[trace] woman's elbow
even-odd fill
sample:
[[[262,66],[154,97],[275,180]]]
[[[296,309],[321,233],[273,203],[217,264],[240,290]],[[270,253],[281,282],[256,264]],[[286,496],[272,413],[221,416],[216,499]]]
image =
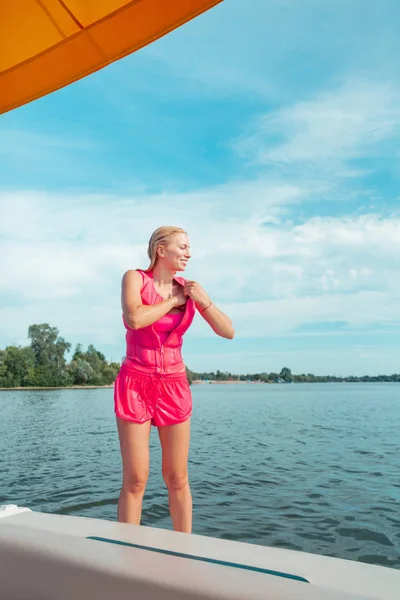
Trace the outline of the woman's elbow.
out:
[[[138,317],[135,315],[130,314],[125,317],[125,320],[130,329],[136,330],[140,328],[140,323]]]

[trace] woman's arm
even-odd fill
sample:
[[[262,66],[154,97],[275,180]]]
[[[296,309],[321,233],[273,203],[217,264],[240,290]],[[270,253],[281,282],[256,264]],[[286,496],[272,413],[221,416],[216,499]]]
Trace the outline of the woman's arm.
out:
[[[186,281],[184,288],[184,293],[193,299],[200,313],[205,320],[211,327],[216,334],[227,339],[233,339],[235,334],[232,322],[229,317],[225,314],[213,303],[211,301],[209,297],[203,289],[197,282],[191,281]]]
[[[133,329],[139,329],[152,324],[158,320],[174,308],[180,305],[178,295],[153,305],[143,305],[140,292],[143,282],[141,274],[134,270],[128,270],[124,275],[122,281],[121,301],[124,318],[128,326]]]

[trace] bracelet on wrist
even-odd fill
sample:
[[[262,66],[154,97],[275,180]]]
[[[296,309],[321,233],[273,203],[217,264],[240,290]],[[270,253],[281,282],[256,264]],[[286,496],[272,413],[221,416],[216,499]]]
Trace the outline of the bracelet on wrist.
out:
[[[211,305],[212,304],[211,300],[208,306],[207,306],[203,309],[202,310],[203,314]]]

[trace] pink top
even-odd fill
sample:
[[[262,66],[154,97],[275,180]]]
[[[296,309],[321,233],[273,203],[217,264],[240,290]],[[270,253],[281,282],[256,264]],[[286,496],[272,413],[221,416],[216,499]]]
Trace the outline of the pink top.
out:
[[[136,329],[131,328],[126,322],[123,314],[122,316],[126,331],[126,353],[123,363],[143,372],[150,373],[164,374],[181,372],[184,368],[183,358],[181,353],[183,336],[191,324],[195,315],[196,306],[193,300],[188,296],[183,312],[177,311],[172,313],[168,313],[151,325]],[[143,305],[154,305],[164,300],[156,291],[152,272],[137,270],[142,274],[143,284],[140,291]],[[174,276],[176,281],[183,286],[186,280],[182,277]]]
[[[166,341],[171,332],[179,325],[183,317],[184,313],[183,311],[178,313],[168,313],[161,318],[152,325],[154,329],[160,338],[161,344],[165,344]]]

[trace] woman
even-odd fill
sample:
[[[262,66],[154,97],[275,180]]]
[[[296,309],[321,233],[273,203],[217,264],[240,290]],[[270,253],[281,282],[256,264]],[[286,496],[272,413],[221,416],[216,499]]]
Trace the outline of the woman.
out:
[[[122,301],[123,319],[126,330],[126,355],[115,383],[114,398],[123,469],[123,480],[118,503],[118,521],[136,524],[140,523],[143,497],[149,473],[149,437],[151,424],[157,427],[162,450],[162,474],[168,490],[170,512],[174,530],[190,533],[192,528],[192,501],[188,478],[188,462],[192,398],[181,353],[182,338],[192,322],[197,309],[218,336],[231,339],[235,336],[231,321],[223,312],[218,309],[198,283],[175,275],[179,271],[184,271],[191,256],[188,236],[182,228],[166,226],[157,229],[151,236],[148,247],[150,265],[147,270],[129,270],[124,274],[122,282]]]

